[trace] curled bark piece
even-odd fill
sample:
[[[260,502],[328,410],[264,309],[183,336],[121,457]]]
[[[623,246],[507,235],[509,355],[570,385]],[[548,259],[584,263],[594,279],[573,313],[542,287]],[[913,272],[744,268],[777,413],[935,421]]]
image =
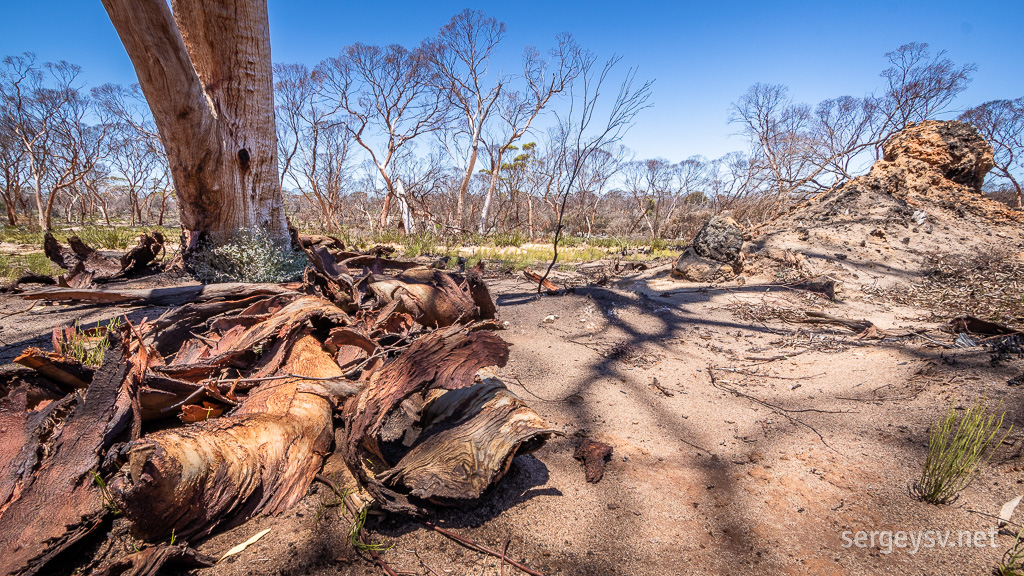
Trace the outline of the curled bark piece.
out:
[[[26,348],[13,362],[34,370],[59,386],[66,391],[77,389],[86,388],[92,377],[92,370],[75,361],[66,358],[58,354],[45,353],[35,348]]]
[[[44,241],[43,246],[46,257],[59,266],[64,269],[69,270],[73,269],[81,261],[72,250],[61,245],[50,232],[46,232],[44,236]]]
[[[304,495],[330,447],[333,432],[330,401],[302,386],[303,380],[291,378],[266,382],[252,393],[237,410],[228,416],[150,435],[130,445],[128,463],[110,485],[111,494],[119,507],[132,522],[134,532],[143,537],[158,538],[170,535],[172,528],[180,538],[203,537],[224,521],[240,521],[259,513],[273,514],[288,508]],[[282,373],[319,377],[340,377],[342,372],[314,337],[307,335],[297,341],[288,354]]]
[[[602,479],[606,462],[610,457],[612,453],[612,447],[605,443],[588,439],[584,439],[574,452],[574,458],[582,461],[584,465],[586,478],[587,482],[596,483]]]
[[[0,557],[0,574],[42,574],[47,563],[60,552],[97,528],[105,513],[102,492],[92,478],[99,467],[104,450],[111,445],[114,437],[125,427],[131,416],[131,400],[126,382],[128,368],[119,338],[114,340],[83,401],[78,395],[72,395],[25,419],[20,452],[11,462],[4,464],[0,494],[5,498],[0,504],[0,548],[5,551]]]

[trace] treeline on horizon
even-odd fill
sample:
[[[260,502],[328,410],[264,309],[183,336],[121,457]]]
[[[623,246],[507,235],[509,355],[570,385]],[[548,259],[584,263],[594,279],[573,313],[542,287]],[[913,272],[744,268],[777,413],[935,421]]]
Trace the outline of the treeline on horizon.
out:
[[[789,206],[864,172],[881,154],[884,141],[909,123],[953,116],[952,103],[970,84],[976,65],[955,63],[942,51],[934,52],[927,44],[909,43],[888,53],[880,84],[864,97],[842,96],[811,105],[793,101],[784,85],[755,83],[730,106],[728,119],[747,140],[747,149],[712,159],[696,156],[675,162],[661,158],[637,158],[620,140],[639,112],[649,107],[650,82],[634,85],[635,69],[628,70],[617,94],[605,81],[621,69],[618,58],[602,62],[567,35],[558,36],[549,50],[523,49],[520,71],[495,73],[494,59],[504,47],[505,25],[480,11],[464,10],[433,36],[413,47],[352,44],[312,68],[302,64],[275,64],[274,79],[279,164],[291,222],[303,229],[333,233],[370,234],[389,229],[442,234],[513,232],[532,238],[552,235],[561,215],[564,235],[686,239],[711,215],[728,209],[742,222],[755,224],[785,211]],[[0,76],[0,183],[6,225],[48,229],[58,224],[174,224],[177,212],[163,147],[139,86],[104,85],[88,89],[80,83],[81,68],[67,62],[41,63],[27,53],[4,58]],[[974,125],[994,147],[996,164],[985,186],[992,195],[1019,207],[1024,127],[1024,97],[980,103],[956,116]]]

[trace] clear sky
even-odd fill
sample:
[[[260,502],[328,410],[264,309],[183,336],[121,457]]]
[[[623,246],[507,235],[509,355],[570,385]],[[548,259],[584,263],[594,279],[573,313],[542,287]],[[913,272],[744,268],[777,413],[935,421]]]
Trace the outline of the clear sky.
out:
[[[934,50],[946,50],[955,63],[975,62],[979,68],[971,88],[955,103],[962,109],[991,99],[1024,97],[1024,39],[1024,0],[961,0],[755,1],[588,1],[450,2],[446,0],[372,2],[292,0],[268,0],[274,62],[301,62],[313,65],[352,42],[414,45],[435,31],[464,7],[479,9],[507,23],[508,33],[501,49],[506,67],[514,68],[525,44],[548,48],[558,32],[569,32],[602,59],[615,54],[623,57],[621,67],[638,66],[638,78],[654,79],[653,108],[644,112],[624,142],[642,157],[662,156],[674,162],[698,153],[712,158],[744,146],[726,121],[729,105],[756,81],[789,85],[793,98],[813,104],[822,99],[843,95],[862,96],[880,85],[879,72],[888,65],[883,54],[911,41],[928,42]],[[64,59],[83,66],[85,82],[91,87],[107,82],[134,83],[134,71],[99,0],[0,0],[0,55],[34,51],[41,61]]]

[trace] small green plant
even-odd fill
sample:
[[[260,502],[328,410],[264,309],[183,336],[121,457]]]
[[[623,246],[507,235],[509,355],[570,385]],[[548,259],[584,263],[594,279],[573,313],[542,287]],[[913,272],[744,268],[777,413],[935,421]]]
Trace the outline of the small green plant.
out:
[[[362,536],[369,508],[372,500],[364,503],[354,515],[353,522],[349,529],[349,543],[356,549],[360,551],[370,551],[379,552],[388,550],[392,547],[384,542],[374,543],[369,541],[368,539],[364,540]]]
[[[998,576],[1024,576],[1024,539],[1021,538],[1024,533],[1024,528],[1021,528],[1016,534],[1013,545],[1004,553],[1001,563],[996,568],[994,572]]]
[[[67,337],[58,341],[58,347],[55,351],[62,355],[78,360],[81,364],[89,366],[99,366],[102,362],[104,356],[110,345],[110,341],[107,334],[120,326],[121,317],[114,317],[104,325],[98,322],[95,328],[83,328],[80,323],[76,321],[73,332]]]
[[[116,515],[120,515],[121,511],[113,500],[107,485],[105,481],[97,471],[91,469],[90,474],[93,481],[99,488],[104,508],[105,508]]]
[[[1012,425],[1000,436],[1005,413],[998,415],[988,413],[985,405],[980,401],[964,411],[958,422],[956,407],[951,408],[946,417],[935,423],[931,431],[926,459],[920,480],[913,487],[914,493],[923,501],[935,504],[944,504],[954,501],[962,490],[970,484],[979,468],[987,463],[995,449],[1012,429]]]
[[[293,250],[284,243],[273,240],[263,229],[241,229],[235,232],[230,241],[224,244],[203,249],[191,257],[189,264],[196,277],[204,283],[230,282],[269,283],[285,282],[299,278],[308,261],[303,252]]]

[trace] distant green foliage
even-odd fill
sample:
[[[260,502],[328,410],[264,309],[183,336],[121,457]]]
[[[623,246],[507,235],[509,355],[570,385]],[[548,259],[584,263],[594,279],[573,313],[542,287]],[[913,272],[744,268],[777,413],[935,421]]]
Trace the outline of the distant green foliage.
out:
[[[984,403],[978,402],[963,413],[958,422],[956,409],[952,407],[945,418],[935,423],[930,436],[926,461],[920,479],[914,487],[914,491],[920,499],[933,504],[943,504],[951,502],[957,498],[960,492],[970,484],[979,468],[987,463],[992,453],[1010,431],[1012,426],[1000,436],[1005,412],[997,416],[988,414]]]
[[[292,250],[287,244],[275,241],[262,229],[240,229],[234,234],[229,242],[219,246],[202,249],[190,258],[189,265],[197,278],[206,283],[232,282],[271,283],[290,281],[299,279],[308,261],[303,252]]]
[[[154,230],[161,232],[166,238],[173,241],[178,236],[178,230],[173,228],[157,226],[84,226],[71,228],[55,229],[51,232],[59,242],[66,243],[69,236],[77,236],[88,245],[94,248],[117,250],[124,250],[135,245],[140,234],[148,233]],[[5,242],[42,248],[44,232],[23,227],[0,226],[0,242]]]
[[[25,254],[0,254],[0,278],[8,282],[27,272],[40,275],[58,275],[64,271],[52,262],[41,252]]]

